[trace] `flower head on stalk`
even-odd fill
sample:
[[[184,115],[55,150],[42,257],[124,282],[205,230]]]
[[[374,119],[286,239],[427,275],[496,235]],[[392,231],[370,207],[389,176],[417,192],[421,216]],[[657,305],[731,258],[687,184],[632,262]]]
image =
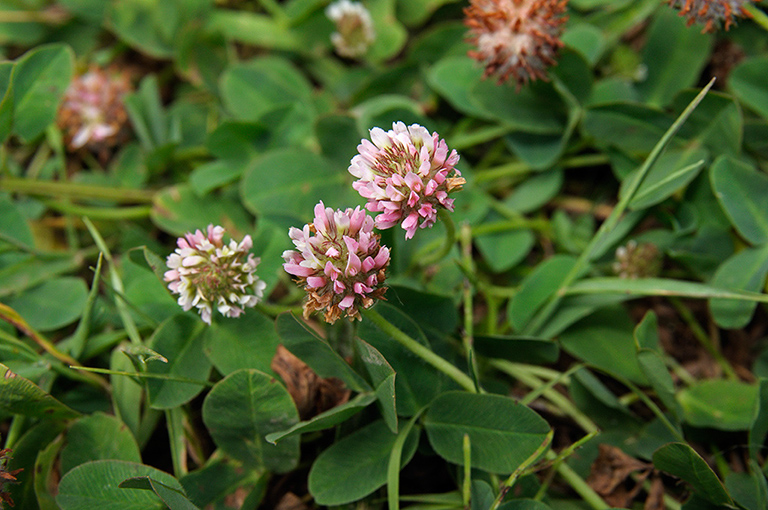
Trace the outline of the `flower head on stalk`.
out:
[[[385,270],[390,260],[389,248],[380,245],[379,236],[373,232],[374,220],[360,208],[341,210],[326,208],[321,200],[314,208],[315,220],[301,229],[292,227],[288,233],[297,250],[287,250],[283,253],[284,269],[309,293],[303,308],[305,319],[315,310],[324,310],[325,322],[333,323],[344,314],[349,320],[360,319],[359,311],[372,306],[376,299],[382,298],[384,293]]]
[[[227,244],[223,243],[224,227],[209,225],[206,234],[198,230],[194,233],[189,233],[177,240],[178,248],[166,259],[169,270],[163,276],[173,294],[179,294],[178,303],[186,311],[193,307],[197,307],[204,322],[211,324],[213,306],[225,317],[237,317],[244,312],[244,308],[255,306],[262,298],[266,284],[255,275],[256,266],[261,261],[248,252],[252,247],[251,237],[247,234],[239,244],[234,239]]]
[[[337,53],[343,57],[354,58],[364,55],[375,39],[375,33],[371,16],[368,10],[360,3],[347,0],[340,0],[329,5],[325,11],[327,16],[336,25],[336,31],[330,37]]]
[[[73,151],[84,148],[97,152],[109,149],[124,141],[128,127],[128,117],[124,102],[124,96],[132,90],[126,74],[114,74],[95,67],[84,74],[74,78],[66,91],[58,113],[58,123],[63,130],[67,146]]]
[[[417,124],[406,127],[403,122],[394,122],[392,130],[386,131],[377,127],[370,130],[371,141],[363,139],[358,147],[358,153],[351,161],[349,172],[358,179],[352,186],[369,202],[365,205],[370,212],[381,212],[375,219],[375,226],[380,229],[387,229],[399,223],[406,232],[406,239],[412,238],[417,227],[424,228],[434,225],[439,207],[453,211],[453,199],[448,197],[450,192],[461,189],[466,181],[454,167],[460,158],[455,150],[449,151],[446,142],[435,132],[430,135],[426,128]]]
[[[703,32],[713,32],[721,26],[728,30],[733,23],[735,17],[751,17],[751,14],[746,10],[745,5],[753,3],[751,0],[669,0],[669,5],[674,8],[680,10],[680,16],[686,17],[687,23],[689,26],[695,23],[704,24]]]
[[[470,0],[470,6],[465,9],[465,23],[470,29],[469,39],[478,49],[469,52],[470,56],[485,65],[485,76],[495,75],[501,84],[510,78],[514,80],[518,89],[530,81],[547,78],[546,69],[555,63],[555,58],[559,49],[563,44],[559,38],[566,18],[563,14],[566,8],[567,0]]]

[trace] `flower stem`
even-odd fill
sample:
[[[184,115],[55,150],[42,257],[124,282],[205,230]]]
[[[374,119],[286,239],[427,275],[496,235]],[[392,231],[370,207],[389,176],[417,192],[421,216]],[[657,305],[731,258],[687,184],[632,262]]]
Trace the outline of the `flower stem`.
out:
[[[589,433],[598,432],[599,428],[591,419],[582,412],[565,396],[557,391],[552,386],[559,381],[555,379],[546,384],[528,370],[526,365],[515,363],[500,359],[493,359],[490,364],[495,368],[518,380],[520,382],[534,390],[534,394],[530,397],[537,397],[539,393],[559,409],[570,417],[585,431]],[[526,397],[526,401],[529,402],[534,399]],[[570,371],[566,374],[570,375]]]
[[[768,31],[768,15],[754,5],[747,3],[743,6],[752,17],[754,22],[761,26],[764,30]]]
[[[425,257],[418,263],[423,267],[439,262],[441,260],[449,253],[456,241],[456,228],[449,211],[441,208],[437,211],[439,216],[445,226],[446,230],[445,242],[440,250],[432,253],[432,255]]]
[[[576,472],[562,460],[556,464],[555,469],[558,473],[579,495],[591,507],[596,510],[604,510],[611,507],[588,485],[584,479],[579,476]],[[547,454],[547,459],[554,460],[557,456],[551,449]]]
[[[525,473],[525,471],[539,459],[549,447],[553,438],[554,430],[550,429],[547,435],[542,443],[531,456],[520,465],[500,487],[499,493],[490,507],[489,510],[496,510],[500,505],[509,491],[516,482],[518,478]]]
[[[532,170],[530,166],[523,162],[516,161],[480,172],[475,179],[476,184],[497,179],[503,177],[508,177],[530,173]],[[607,164],[609,160],[608,156],[603,154],[588,154],[576,156],[563,160],[560,164],[566,168],[593,167]]]
[[[109,220],[113,221],[141,219],[149,217],[152,209],[150,206],[133,206],[117,208],[82,206],[63,201],[43,199],[42,202],[49,207],[63,213],[79,216],[86,216],[93,220]]]
[[[670,302],[691,330],[691,331],[702,346],[718,363],[726,376],[730,379],[734,380],[738,380],[739,378],[735,371],[727,360],[711,341],[709,337],[693,315],[688,307],[683,304],[678,298],[672,297],[668,297]]]
[[[144,190],[87,185],[65,182],[7,177],[1,177],[0,182],[0,190],[11,192],[17,192],[35,196],[69,197],[75,199],[100,199],[123,203],[151,203],[156,192]]]
[[[452,364],[412,338],[392,324],[375,310],[370,308],[362,310],[362,314],[365,316],[385,333],[416,355],[432,366],[452,379],[469,392],[474,393],[478,393],[474,383],[471,378]]]

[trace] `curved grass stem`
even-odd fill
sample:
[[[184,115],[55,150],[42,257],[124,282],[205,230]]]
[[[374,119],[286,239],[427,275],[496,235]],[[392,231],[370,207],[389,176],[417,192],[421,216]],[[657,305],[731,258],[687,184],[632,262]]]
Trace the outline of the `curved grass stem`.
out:
[[[370,308],[362,310],[362,314],[380,329],[417,356],[458,383],[464,389],[472,393],[478,392],[472,379],[458,368],[396,327],[375,310]]]

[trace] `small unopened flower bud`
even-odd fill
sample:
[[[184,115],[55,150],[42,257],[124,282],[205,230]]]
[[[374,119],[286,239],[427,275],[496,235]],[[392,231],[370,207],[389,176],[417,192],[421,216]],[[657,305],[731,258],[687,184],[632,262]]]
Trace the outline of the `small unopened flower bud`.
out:
[[[454,167],[460,158],[455,150],[449,151],[446,143],[436,132],[431,135],[423,126],[416,124],[407,127],[403,122],[395,122],[392,130],[386,132],[378,127],[370,130],[371,141],[363,139],[358,147],[359,154],[354,156],[348,169],[350,173],[359,179],[352,186],[369,202],[365,205],[369,211],[382,213],[375,217],[375,226],[380,229],[387,229],[399,223],[406,232],[406,239],[412,238],[417,227],[424,228],[432,226],[436,222],[438,208],[444,208],[453,211],[453,199],[448,197],[450,192],[460,190],[466,181]]]
[[[256,266],[261,261],[248,252],[252,247],[251,237],[246,235],[240,243],[230,239],[229,245],[223,243],[224,227],[209,225],[205,234],[198,229],[194,234],[189,233],[177,240],[178,248],[166,259],[169,270],[163,276],[173,294],[179,294],[178,303],[186,311],[196,306],[204,322],[211,324],[213,306],[225,317],[238,317],[246,308],[255,306],[262,298],[266,284],[255,275]]]
[[[754,3],[750,0],[669,0],[669,5],[674,8],[680,10],[680,16],[685,17],[689,26],[695,23],[704,25],[702,32],[713,32],[722,26],[727,30],[734,24],[735,17],[752,17],[750,13],[746,10],[745,5]]]
[[[58,112],[58,124],[62,128],[67,146],[73,151],[84,148],[97,152],[112,148],[125,140],[128,127],[128,117],[123,97],[131,91],[131,86],[126,74],[113,74],[97,68],[93,68],[86,73],[73,79],[66,92]]]
[[[614,271],[620,278],[629,279],[634,279],[652,277],[656,276],[660,273],[662,264],[662,256],[657,247],[651,243],[645,243],[639,244],[635,241],[631,240],[624,246],[617,248],[615,255],[615,261],[612,267]]]
[[[331,36],[331,40],[338,54],[345,57],[354,58],[364,55],[375,39],[375,33],[371,16],[367,9],[360,3],[344,0],[340,0],[326,7],[326,16],[335,23],[336,31]]]
[[[373,305],[376,299],[382,298],[385,291],[385,271],[390,259],[389,248],[380,245],[380,237],[373,232],[374,220],[358,207],[342,211],[325,207],[322,201],[315,206],[313,223],[305,225],[301,230],[292,226],[289,235],[297,249],[283,252],[284,268],[309,293],[304,305],[304,317],[308,318],[311,312],[324,310],[324,320],[332,324],[343,314],[351,320],[360,319],[359,311]]]
[[[470,56],[485,65],[485,76],[495,76],[500,84],[511,78],[515,81],[518,89],[530,81],[547,78],[546,69],[555,63],[557,52],[564,45],[559,38],[566,18],[563,14],[568,0],[470,0],[470,6],[465,9],[465,23],[470,29],[469,41],[476,45],[477,49],[469,52]]]

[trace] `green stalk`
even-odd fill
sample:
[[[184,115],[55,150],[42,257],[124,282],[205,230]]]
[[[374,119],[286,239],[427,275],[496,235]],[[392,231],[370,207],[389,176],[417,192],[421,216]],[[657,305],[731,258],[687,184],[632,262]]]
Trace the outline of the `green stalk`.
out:
[[[709,337],[688,308],[678,298],[668,297],[670,302],[686,323],[693,333],[696,338],[705,350],[717,361],[727,378],[734,380],[740,380],[735,371],[727,360],[711,341]]]
[[[500,487],[499,493],[488,510],[496,510],[500,505],[506,496],[508,492],[516,482],[518,478],[526,472],[528,468],[532,465],[548,450],[554,435],[554,429],[550,429],[541,445],[524,462],[520,464],[504,483]]]
[[[149,217],[152,210],[152,206],[137,206],[117,208],[99,207],[82,206],[58,200],[43,199],[42,202],[50,208],[62,213],[88,217],[94,220],[107,220],[111,221],[143,219]]]
[[[754,22],[760,26],[768,32],[768,15],[754,5],[747,3],[743,6],[752,17]]]
[[[562,394],[553,389],[551,385],[547,385],[542,381],[524,369],[524,365],[515,364],[505,360],[498,359],[489,360],[493,367],[505,373],[531,388],[535,391],[540,391],[542,396],[548,400],[559,409],[569,416],[584,430],[589,433],[595,432],[599,431],[599,427],[587,416],[583,413],[569,400]]]
[[[462,341],[468,366],[477,390],[481,392],[479,381],[479,374],[473,347],[474,336],[473,289],[472,282],[466,277],[463,283],[463,309],[464,331],[462,335]],[[460,241],[463,265],[469,269],[473,269],[472,248],[472,240],[470,226],[466,223],[461,226],[460,233]]]
[[[5,438],[4,448],[13,448],[16,443],[23,433],[26,425],[26,417],[23,415],[15,414],[12,419]]]
[[[6,10],[0,11],[0,23],[37,23],[55,25],[61,25],[70,19],[70,15],[66,11],[54,8],[48,8],[41,10],[19,11],[11,10]]]
[[[565,278],[558,291],[554,293],[524,329],[522,334],[532,334],[540,329],[552,315],[555,311],[567,289],[577,278],[582,272],[589,261],[593,251],[600,245],[616,226],[645,178],[653,166],[677,132],[705,96],[714,83],[713,78],[693,100],[665,133],[653,149],[637,173],[627,187],[626,191],[620,198],[610,215],[601,225],[599,229],[577,260],[572,269]]]
[[[562,460],[556,464],[555,469],[557,472],[586,503],[595,510],[605,510],[611,507],[586,483],[586,481],[582,478]],[[547,459],[554,460],[558,457],[551,449],[547,454]]]
[[[134,345],[142,345],[143,343],[137,327],[128,310],[128,303],[121,297],[124,291],[124,287],[116,268],[111,253],[104,240],[94,225],[87,217],[83,217],[82,219],[99,249],[100,249],[109,263],[109,273],[111,284],[114,289],[118,294],[115,299],[115,303],[128,337]]]
[[[169,439],[174,474],[178,479],[187,474],[188,470],[187,465],[187,458],[184,437],[184,410],[180,407],[169,409],[165,409],[166,422]]]
[[[525,162],[512,162],[480,172],[475,179],[475,183],[480,183],[493,180],[504,177],[512,177],[529,173],[533,170]],[[608,156],[601,154],[588,154],[576,156],[562,160],[559,164],[566,168],[570,168],[589,167],[608,164],[610,160]]]
[[[456,241],[456,228],[450,213],[447,209],[441,208],[438,211],[438,215],[442,222],[445,226],[446,230],[445,240],[441,249],[421,259],[419,263],[422,267],[425,267],[438,262],[444,258],[449,253]]]
[[[151,191],[123,188],[117,188],[78,184],[65,182],[5,177],[1,177],[0,182],[0,190],[15,192],[36,196],[68,197],[74,199],[98,199],[122,203],[151,203],[156,192]]]
[[[520,230],[531,229],[539,231],[547,231],[551,228],[549,222],[543,219],[530,219],[522,217],[518,219],[485,223],[472,228],[472,234],[476,237],[483,235],[509,231],[514,230]]]
[[[383,331],[414,354],[441,372],[448,376],[469,392],[473,393],[477,393],[474,383],[472,379],[452,364],[412,338],[386,320],[383,316],[373,309],[363,309],[361,313]]]
[[[465,510],[470,510],[471,506],[471,441],[469,436],[466,432],[463,437],[464,476],[462,486],[462,500]]]
[[[460,150],[493,140],[502,136],[516,129],[515,127],[506,125],[494,125],[492,126],[483,127],[471,132],[454,136],[450,138],[450,147],[457,150]]]
[[[289,18],[285,13],[282,7],[274,0],[258,0],[258,2],[266,12],[267,11],[277,22],[286,24]]]
[[[649,397],[630,381],[614,374],[609,374],[636,394],[639,398],[653,413],[678,441],[684,443],[685,439],[679,430],[672,424],[661,410]]]
[[[400,429],[391,450],[388,464],[387,475],[387,488],[388,510],[399,510],[399,504],[400,500],[399,491],[399,475],[401,466],[402,452],[406,441],[414,425],[426,408],[422,408]]]
[[[134,372],[120,371],[91,367],[80,366],[74,365],[70,365],[70,368],[86,372],[90,372],[109,375],[114,375],[127,376],[136,379],[153,379],[191,384],[208,387],[213,387],[213,383],[204,380],[200,380],[177,376],[173,376],[166,374],[143,372]]]

